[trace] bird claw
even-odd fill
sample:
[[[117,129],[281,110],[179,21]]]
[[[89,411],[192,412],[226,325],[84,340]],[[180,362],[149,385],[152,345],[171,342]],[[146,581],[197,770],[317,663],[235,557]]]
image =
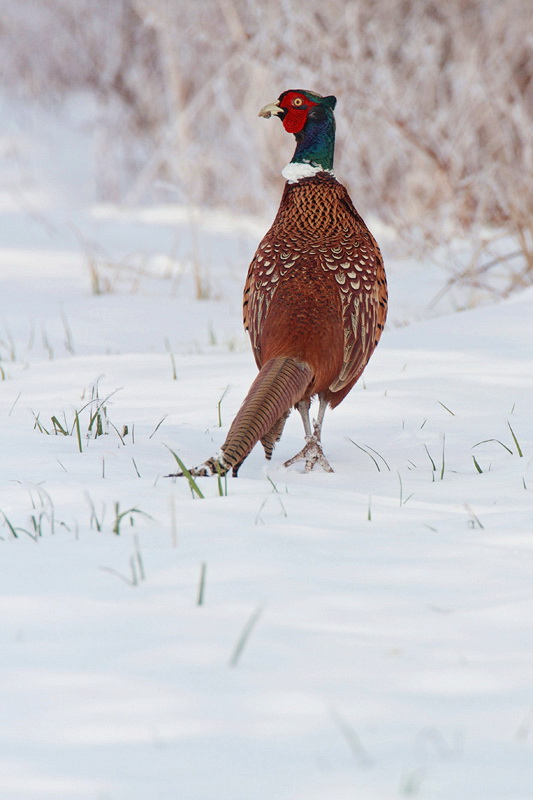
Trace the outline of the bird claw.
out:
[[[323,453],[322,446],[315,426],[315,434],[306,437],[306,443],[302,450],[293,457],[284,463],[285,468],[301,460],[305,460],[305,471],[310,472],[316,464],[320,464],[325,471],[332,473],[333,470]]]
[[[210,477],[213,473],[204,465],[200,465],[199,467],[195,467],[188,470],[190,476],[195,477]],[[181,471],[175,473],[171,473],[163,476],[169,478],[186,477],[185,473]]]
[[[214,457],[197,467],[194,467],[188,470],[189,475],[193,477],[210,477],[217,474],[222,477],[229,471],[230,467],[226,466],[220,458]],[[186,473],[181,471],[176,473],[167,475],[164,477],[187,477]],[[239,465],[233,468],[233,475],[236,476]]]

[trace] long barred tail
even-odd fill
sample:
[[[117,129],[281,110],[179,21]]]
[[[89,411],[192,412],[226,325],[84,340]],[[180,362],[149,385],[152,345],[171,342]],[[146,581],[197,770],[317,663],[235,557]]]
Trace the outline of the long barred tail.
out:
[[[312,377],[311,369],[308,365],[293,358],[276,358],[267,362],[260,370],[230,428],[226,440],[222,446],[223,460],[227,467],[232,467],[241,462],[250,452],[256,443],[271,430],[293,405],[301,399]]]
[[[258,441],[263,440],[267,457],[270,457],[274,443],[281,433],[285,419],[291,407],[301,399],[312,378],[311,368],[307,364],[296,359],[279,357],[270,360],[261,369],[253,383],[231,426],[226,439],[221,448],[222,457],[214,457],[190,472],[194,475],[224,474],[232,468],[234,474]]]

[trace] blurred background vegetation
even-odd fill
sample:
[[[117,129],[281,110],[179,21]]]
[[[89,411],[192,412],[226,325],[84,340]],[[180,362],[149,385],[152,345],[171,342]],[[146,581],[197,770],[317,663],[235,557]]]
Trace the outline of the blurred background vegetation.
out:
[[[304,88],[338,96],[336,170],[363,215],[371,213],[393,227],[414,250],[429,250],[458,237],[469,237],[474,254],[472,266],[450,280],[483,281],[495,265],[506,265],[502,294],[531,282],[533,275],[533,13],[529,0],[256,0],[2,0],[0,77],[7,92],[49,107],[65,105],[75,96],[92,108],[98,200],[117,203],[176,202],[229,208],[235,212],[271,212],[279,201],[281,169],[293,153],[281,126],[256,119],[259,108],[288,88]]]

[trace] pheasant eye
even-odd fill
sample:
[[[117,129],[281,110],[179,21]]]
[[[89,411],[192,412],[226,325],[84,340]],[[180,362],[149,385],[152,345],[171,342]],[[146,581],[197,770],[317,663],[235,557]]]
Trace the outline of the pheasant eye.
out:
[[[303,105],[303,102],[302,98],[298,97],[293,100],[293,106],[298,107],[299,107]]]

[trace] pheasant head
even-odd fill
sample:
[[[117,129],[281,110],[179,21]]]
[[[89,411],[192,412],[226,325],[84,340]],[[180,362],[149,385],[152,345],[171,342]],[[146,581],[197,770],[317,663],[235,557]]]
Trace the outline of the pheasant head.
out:
[[[296,147],[292,160],[282,173],[289,181],[296,181],[305,177],[310,177],[320,171],[332,171],[333,165],[335,134],[335,120],[333,112],[337,99],[333,96],[324,97],[314,92],[303,90],[287,90],[281,94],[276,102],[267,105],[260,110],[259,116],[269,118],[273,115],[279,116],[286,131],[295,135]]]

